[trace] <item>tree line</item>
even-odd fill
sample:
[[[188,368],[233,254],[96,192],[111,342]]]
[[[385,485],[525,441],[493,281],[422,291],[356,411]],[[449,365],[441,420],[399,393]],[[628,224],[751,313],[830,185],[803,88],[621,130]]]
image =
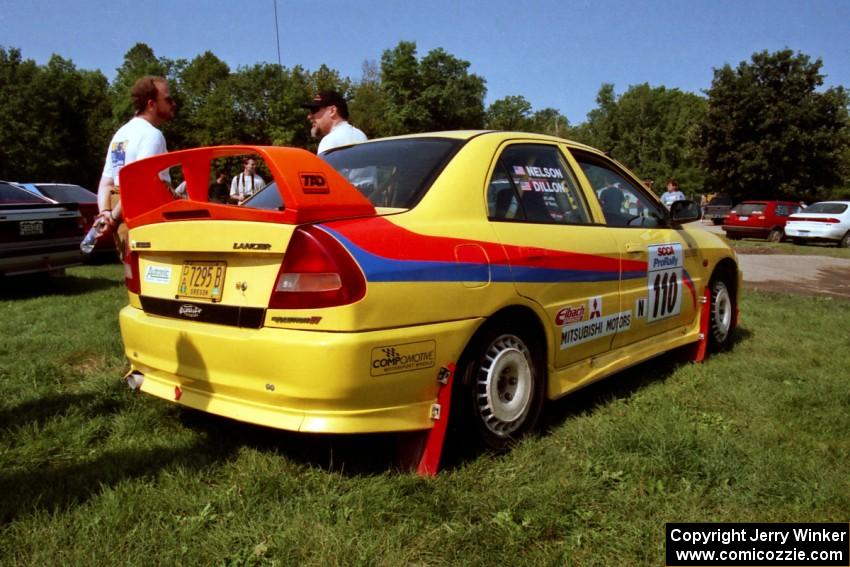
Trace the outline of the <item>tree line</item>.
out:
[[[409,133],[458,129],[492,129],[536,132],[574,139],[606,151],[640,175],[661,185],[668,177],[676,178],[688,193],[725,192],[737,197],[786,198],[813,200],[850,192],[850,128],[848,92],[842,87],[823,88],[822,62],[789,50],[754,53],[751,60],[715,69],[711,87],[701,95],[646,84],[634,85],[618,96],[612,84],[603,84],[585,122],[573,126],[556,108],[535,109],[521,94],[506,96],[485,107],[486,79],[469,71],[470,64],[438,47],[420,57],[414,42],[404,42],[384,51],[379,62],[364,62],[361,78],[352,79],[325,65],[314,71],[265,63],[232,69],[209,50],[190,60],[159,57],[143,42],[129,49],[111,84],[99,70],[79,70],[71,61],[55,54],[44,66],[23,58],[19,49],[0,46],[0,179],[43,182],[60,181],[96,188],[110,135],[132,115],[128,89],[138,77],[149,74],[166,76],[178,106],[177,118],[163,127],[170,149],[227,144],[287,145],[315,150],[304,111],[299,105],[320,89],[337,89],[350,100],[351,121],[372,138]]]

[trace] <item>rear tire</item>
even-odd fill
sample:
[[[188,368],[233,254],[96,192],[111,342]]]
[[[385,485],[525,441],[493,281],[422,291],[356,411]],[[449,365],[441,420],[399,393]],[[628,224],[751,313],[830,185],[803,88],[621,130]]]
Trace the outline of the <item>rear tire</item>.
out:
[[[739,233],[731,232],[726,232],[726,237],[731,240],[737,240],[741,239],[741,235]]]
[[[713,351],[719,351],[728,348],[731,343],[736,324],[736,301],[730,285],[723,276],[715,276],[710,283],[711,296],[709,330],[709,343]]]
[[[542,359],[541,348],[529,340],[529,333],[502,325],[495,325],[482,334],[471,348],[468,361],[464,364],[462,374],[468,417],[477,438],[488,449],[499,452],[506,451],[519,439],[535,430],[541,413],[545,388],[545,363]]]
[[[782,241],[784,237],[784,231],[779,228],[775,228],[770,231],[767,237],[768,242],[778,243]]]
[[[848,231],[842,238],[838,243],[838,247],[842,248],[846,248],[850,247],[850,231]]]
[[[713,224],[716,225],[721,225],[723,221],[723,219],[721,218],[715,218],[711,219]]]

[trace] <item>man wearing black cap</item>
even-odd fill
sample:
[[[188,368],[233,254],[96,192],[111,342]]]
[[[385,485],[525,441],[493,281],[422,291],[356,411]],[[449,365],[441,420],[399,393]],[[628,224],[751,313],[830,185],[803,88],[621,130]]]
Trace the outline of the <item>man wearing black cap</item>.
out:
[[[311,136],[316,137],[322,137],[316,154],[320,155],[334,148],[368,140],[366,135],[348,122],[348,109],[347,104],[343,97],[336,91],[321,91],[310,101],[301,105],[302,108],[308,109],[308,118],[311,123]]]

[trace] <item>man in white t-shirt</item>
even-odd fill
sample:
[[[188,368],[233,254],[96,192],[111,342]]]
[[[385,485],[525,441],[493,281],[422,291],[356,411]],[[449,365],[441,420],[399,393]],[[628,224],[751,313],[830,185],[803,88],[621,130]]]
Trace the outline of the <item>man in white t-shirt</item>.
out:
[[[136,81],[131,90],[131,95],[135,116],[117,131],[110,142],[103,171],[98,190],[99,220],[103,221],[102,233],[114,228],[119,247],[119,253],[123,254],[127,230],[126,225],[121,222],[120,183],[120,170],[123,166],[140,159],[167,152],[166,142],[162,132],[156,127],[174,118],[176,105],[170,95],[167,81],[163,77],[145,76]],[[165,183],[170,183],[169,173],[165,172],[160,176]]]
[[[256,163],[255,159],[251,157],[246,157],[243,161],[243,172],[233,177],[229,192],[231,199],[240,204],[246,199],[265,187],[265,182],[263,178],[255,173]]]
[[[316,154],[321,155],[334,148],[368,140],[366,135],[359,129],[351,125],[348,121],[349,114],[347,104],[341,94],[335,91],[321,91],[310,101],[301,105],[302,108],[308,109],[308,118],[311,123],[311,136],[316,137],[322,137]]]

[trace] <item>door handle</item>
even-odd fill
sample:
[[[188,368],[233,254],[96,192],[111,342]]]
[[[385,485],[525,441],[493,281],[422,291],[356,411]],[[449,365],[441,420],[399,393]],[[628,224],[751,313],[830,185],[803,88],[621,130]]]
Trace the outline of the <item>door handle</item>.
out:
[[[625,249],[628,254],[643,254],[647,252],[645,245],[638,243],[625,243]]]

